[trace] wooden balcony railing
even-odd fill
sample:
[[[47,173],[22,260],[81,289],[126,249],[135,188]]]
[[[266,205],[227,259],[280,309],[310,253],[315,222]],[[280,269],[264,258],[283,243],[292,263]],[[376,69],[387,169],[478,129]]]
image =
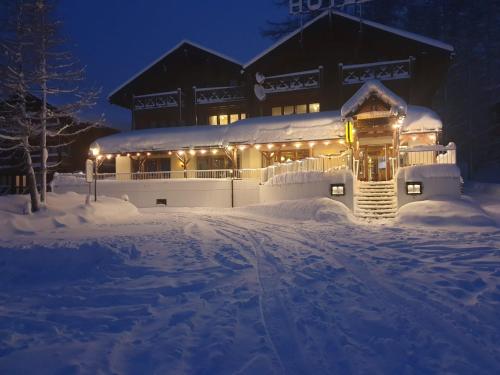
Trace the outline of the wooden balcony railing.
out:
[[[244,90],[244,86],[226,86],[224,87],[219,87],[199,88],[193,87],[194,93],[194,101],[196,105],[211,104],[223,103],[230,102],[241,101],[246,99],[245,91]]]
[[[377,79],[381,81],[408,79],[412,77],[412,74],[414,58],[410,57],[409,59],[403,60],[397,60],[381,62],[363,64],[347,65],[339,64],[339,71],[341,83],[344,85],[348,85],[361,84],[372,79]]]
[[[310,89],[316,89],[321,87],[322,66],[316,69],[305,71],[266,77],[262,85],[266,94],[271,94]]]
[[[177,108],[183,105],[183,94],[181,89],[174,91],[157,93],[145,95],[134,96],[133,100],[134,110],[144,110],[164,108]]]

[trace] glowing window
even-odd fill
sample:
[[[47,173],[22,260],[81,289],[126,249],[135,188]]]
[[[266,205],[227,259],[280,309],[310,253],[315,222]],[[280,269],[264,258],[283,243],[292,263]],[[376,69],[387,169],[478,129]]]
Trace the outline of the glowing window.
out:
[[[286,115],[290,115],[294,113],[294,106],[285,106],[283,109],[283,114]]]
[[[282,108],[280,107],[273,107],[272,110],[272,116],[281,116],[282,114]]]
[[[218,116],[209,116],[209,124],[212,125],[218,125]]]
[[[320,112],[320,104],[318,103],[313,103],[309,104],[309,112]]]
[[[295,113],[300,114],[307,113],[307,104],[301,104],[296,106]]]
[[[246,113],[241,113],[241,116],[240,116],[242,120],[245,119],[246,119]]]
[[[220,115],[219,118],[219,124],[222,125],[227,125],[228,123],[228,115]]]
[[[230,114],[229,118],[229,122],[232,123],[233,123],[239,120],[239,114]]]

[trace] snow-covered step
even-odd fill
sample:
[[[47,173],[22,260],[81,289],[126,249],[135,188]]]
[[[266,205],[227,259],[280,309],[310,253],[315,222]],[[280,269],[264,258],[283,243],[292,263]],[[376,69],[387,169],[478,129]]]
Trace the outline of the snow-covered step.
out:
[[[382,182],[358,182],[355,197],[355,208],[354,212],[357,217],[365,219],[380,219],[395,218],[397,211],[397,200],[394,183],[391,181],[384,181]]]

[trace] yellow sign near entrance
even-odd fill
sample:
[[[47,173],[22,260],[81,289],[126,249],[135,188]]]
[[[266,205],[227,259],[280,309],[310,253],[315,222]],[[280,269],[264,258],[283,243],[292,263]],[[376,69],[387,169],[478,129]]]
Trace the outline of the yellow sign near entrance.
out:
[[[351,120],[347,120],[345,123],[345,138],[346,142],[350,144],[354,142],[354,130],[353,121]]]

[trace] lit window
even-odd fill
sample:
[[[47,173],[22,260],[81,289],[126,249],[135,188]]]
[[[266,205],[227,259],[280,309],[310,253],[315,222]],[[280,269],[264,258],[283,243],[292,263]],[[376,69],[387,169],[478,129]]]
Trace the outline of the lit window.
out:
[[[343,184],[331,184],[331,195],[334,196],[341,196],[345,195],[345,185]]]
[[[406,193],[409,195],[418,195],[422,194],[423,186],[422,187],[422,182],[407,182],[406,185]]]
[[[241,113],[240,116],[242,120],[245,119],[246,119],[246,113]]]
[[[272,116],[281,116],[282,114],[282,108],[280,107],[273,107],[272,110]]]
[[[228,123],[228,115],[220,115],[219,118],[219,124],[222,125],[227,125]]]
[[[295,113],[300,114],[307,113],[307,105],[305,104],[301,104],[296,106]]]
[[[209,124],[212,125],[218,125],[218,116],[209,116]]]
[[[290,115],[294,113],[294,106],[285,106],[283,109],[283,114],[286,115]]]
[[[229,121],[231,123],[233,123],[239,120],[239,115],[237,114],[230,114]]]
[[[318,103],[313,103],[309,104],[309,112],[320,112],[320,104]]]

